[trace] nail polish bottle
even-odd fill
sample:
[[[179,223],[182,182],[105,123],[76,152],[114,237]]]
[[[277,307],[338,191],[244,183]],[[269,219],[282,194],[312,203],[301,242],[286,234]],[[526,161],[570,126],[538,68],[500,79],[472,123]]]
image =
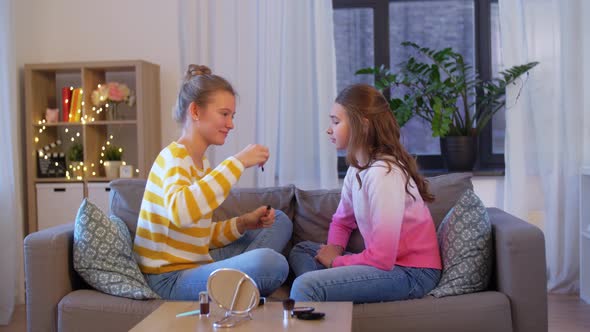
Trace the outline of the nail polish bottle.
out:
[[[209,312],[209,300],[208,293],[204,291],[203,291],[199,293],[200,311],[200,315],[207,316],[208,316]]]
[[[292,299],[290,298],[282,301],[283,305],[284,320],[288,320],[288,319],[292,318],[292,311],[295,306],[295,301]]]

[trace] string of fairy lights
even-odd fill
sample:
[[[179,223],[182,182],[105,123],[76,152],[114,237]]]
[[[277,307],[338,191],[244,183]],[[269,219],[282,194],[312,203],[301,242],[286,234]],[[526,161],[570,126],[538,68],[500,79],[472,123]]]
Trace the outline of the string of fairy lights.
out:
[[[92,177],[98,177],[99,171],[97,165],[93,162],[89,162],[85,163],[84,161],[74,162],[70,162],[65,173],[66,180],[75,180],[82,181],[87,174],[91,174]],[[80,143],[81,135],[80,131],[75,129],[64,128],[63,138],[70,141],[71,144]],[[80,123],[83,125],[97,121],[93,115],[89,116],[84,108],[85,102],[81,100],[81,107],[76,111],[80,116]],[[111,145],[115,146],[114,142],[114,135],[110,134],[108,138],[103,144],[100,150],[100,157],[97,164],[105,165],[105,153],[107,148]],[[51,154],[46,151],[62,144],[62,140],[59,139],[54,142],[48,144],[43,148],[38,150],[38,156],[48,160]],[[34,143],[38,144],[40,140],[39,136],[43,134],[49,124],[44,119],[38,121],[39,128],[38,135],[34,137]],[[92,110],[96,116],[113,108],[108,102],[101,106],[97,107],[93,105]],[[77,123],[71,120],[72,116],[77,116],[70,113],[68,116],[72,124]],[[123,148],[119,146],[118,152],[123,154]],[[123,166],[127,165],[126,161],[121,160]],[[136,168],[134,173],[139,174],[140,170]],[[100,95],[100,101],[104,102],[104,97]],[[66,99],[64,103],[69,104],[70,100]],[[83,90],[80,88],[80,95],[83,95]],[[98,84],[97,87],[100,88],[102,84]],[[71,91],[75,87],[70,87]],[[54,166],[58,166],[57,161]]]

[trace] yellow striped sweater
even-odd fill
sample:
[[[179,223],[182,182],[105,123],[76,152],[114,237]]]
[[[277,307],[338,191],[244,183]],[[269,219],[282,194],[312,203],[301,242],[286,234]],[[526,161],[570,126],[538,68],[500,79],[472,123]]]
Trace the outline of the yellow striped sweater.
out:
[[[238,159],[231,157],[222,162],[219,166],[212,170],[207,159],[203,158],[203,170],[197,169],[184,145],[174,142],[161,151],[150,171],[141,206],[134,243],[134,251],[138,258],[139,267],[143,273],[157,274],[196,267],[213,261],[209,253],[209,249],[224,246],[241,237],[236,224],[237,218],[213,223],[211,219],[213,211],[223,202],[243,172],[244,166]]]

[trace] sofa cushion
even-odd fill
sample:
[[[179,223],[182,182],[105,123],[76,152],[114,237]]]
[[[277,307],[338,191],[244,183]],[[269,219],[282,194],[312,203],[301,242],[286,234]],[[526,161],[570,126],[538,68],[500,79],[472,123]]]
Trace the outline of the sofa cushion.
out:
[[[341,189],[325,190],[307,190],[295,189],[295,195],[297,203],[295,209],[295,213],[293,229],[293,244],[303,241],[312,241],[322,243],[326,242],[330,223],[340,201]],[[361,252],[364,248],[364,242],[360,233],[357,228],[351,235],[348,246],[346,250],[355,253]]]
[[[58,331],[83,331],[87,332],[100,331],[128,331],[160,306],[165,301],[161,300],[138,301],[109,295],[92,290],[76,290],[65,295],[58,304]]]
[[[114,216],[109,218],[96,206],[85,199],[81,205],[75,221],[74,232],[73,257],[74,269],[89,285],[98,290],[108,294],[135,299],[147,299],[158,298],[157,294],[150,289],[133,256],[132,244],[129,232],[123,221]]]
[[[431,213],[436,229],[439,226],[443,219],[456,203],[466,190],[474,188],[471,181],[472,173],[450,173],[442,175],[428,178],[430,192],[435,195],[435,200],[432,202],[427,204]]]
[[[111,189],[109,197],[110,201],[110,208],[111,214],[118,217],[125,222],[133,239],[135,235],[140,208],[147,181],[144,179],[118,179],[111,182],[109,186]]]
[[[353,318],[352,322],[354,331],[440,331],[469,332],[473,331],[484,332],[513,331],[512,324],[510,300],[504,293],[487,291],[453,297],[447,297],[439,299],[429,296],[420,299],[379,303],[355,304],[353,308]]]
[[[250,211],[262,205],[271,205],[274,209],[283,211],[292,221],[295,211],[293,198],[294,194],[294,186],[285,186],[283,187],[257,188],[234,188],[220,207],[215,210],[213,216],[213,221],[225,220],[242,214]],[[128,227],[133,239],[135,234],[139,213],[146,184],[146,179],[119,179],[110,182],[110,207],[112,214],[123,220]]]
[[[486,290],[490,279],[492,259],[491,225],[485,206],[472,190],[467,190],[442,222],[437,233],[442,256],[443,268],[441,279],[436,288],[429,293],[434,296],[439,297],[466,294]]]
[[[313,190],[307,191],[295,188],[296,201],[293,234],[293,244],[307,240],[322,243],[326,242],[330,223],[339,203],[341,193],[341,189],[327,190]],[[436,197],[434,202],[427,204],[437,227],[448,212],[456,203],[465,191],[473,188],[471,181],[472,173],[452,173],[428,178],[430,190]],[[364,250],[364,241],[357,228],[351,235],[347,251],[357,253]]]
[[[273,208],[284,211],[294,223],[293,238],[293,244],[306,240],[325,243],[332,216],[336,209],[340,198],[340,189],[332,190],[314,190],[308,191],[297,189],[293,186],[268,188],[234,188],[228,197],[213,214],[213,220],[223,220],[243,213],[260,205],[272,204]],[[428,178],[430,191],[436,196],[435,201],[427,204],[437,227],[465,190],[473,188],[471,181],[472,173],[452,173]],[[146,183],[145,179],[119,179],[111,182],[110,207],[112,214],[122,219],[127,225],[133,238],[135,233],[141,202]],[[356,253],[364,250],[364,242],[358,230],[351,235],[348,251]],[[297,202],[291,201],[295,195]]]
[[[262,188],[236,188],[232,189],[229,195],[219,207],[213,212],[213,221],[226,220],[243,214],[249,212],[258,207],[264,205],[269,205],[276,210],[282,210],[292,221],[295,212],[293,196],[294,196],[294,186],[290,185],[291,186]]]

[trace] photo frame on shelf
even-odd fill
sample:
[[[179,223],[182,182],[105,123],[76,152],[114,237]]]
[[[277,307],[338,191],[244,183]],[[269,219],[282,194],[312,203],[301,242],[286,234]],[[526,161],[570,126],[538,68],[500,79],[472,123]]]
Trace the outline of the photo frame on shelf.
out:
[[[120,168],[119,173],[119,177],[122,178],[132,178],[133,176],[133,166],[131,165],[121,165]]]

